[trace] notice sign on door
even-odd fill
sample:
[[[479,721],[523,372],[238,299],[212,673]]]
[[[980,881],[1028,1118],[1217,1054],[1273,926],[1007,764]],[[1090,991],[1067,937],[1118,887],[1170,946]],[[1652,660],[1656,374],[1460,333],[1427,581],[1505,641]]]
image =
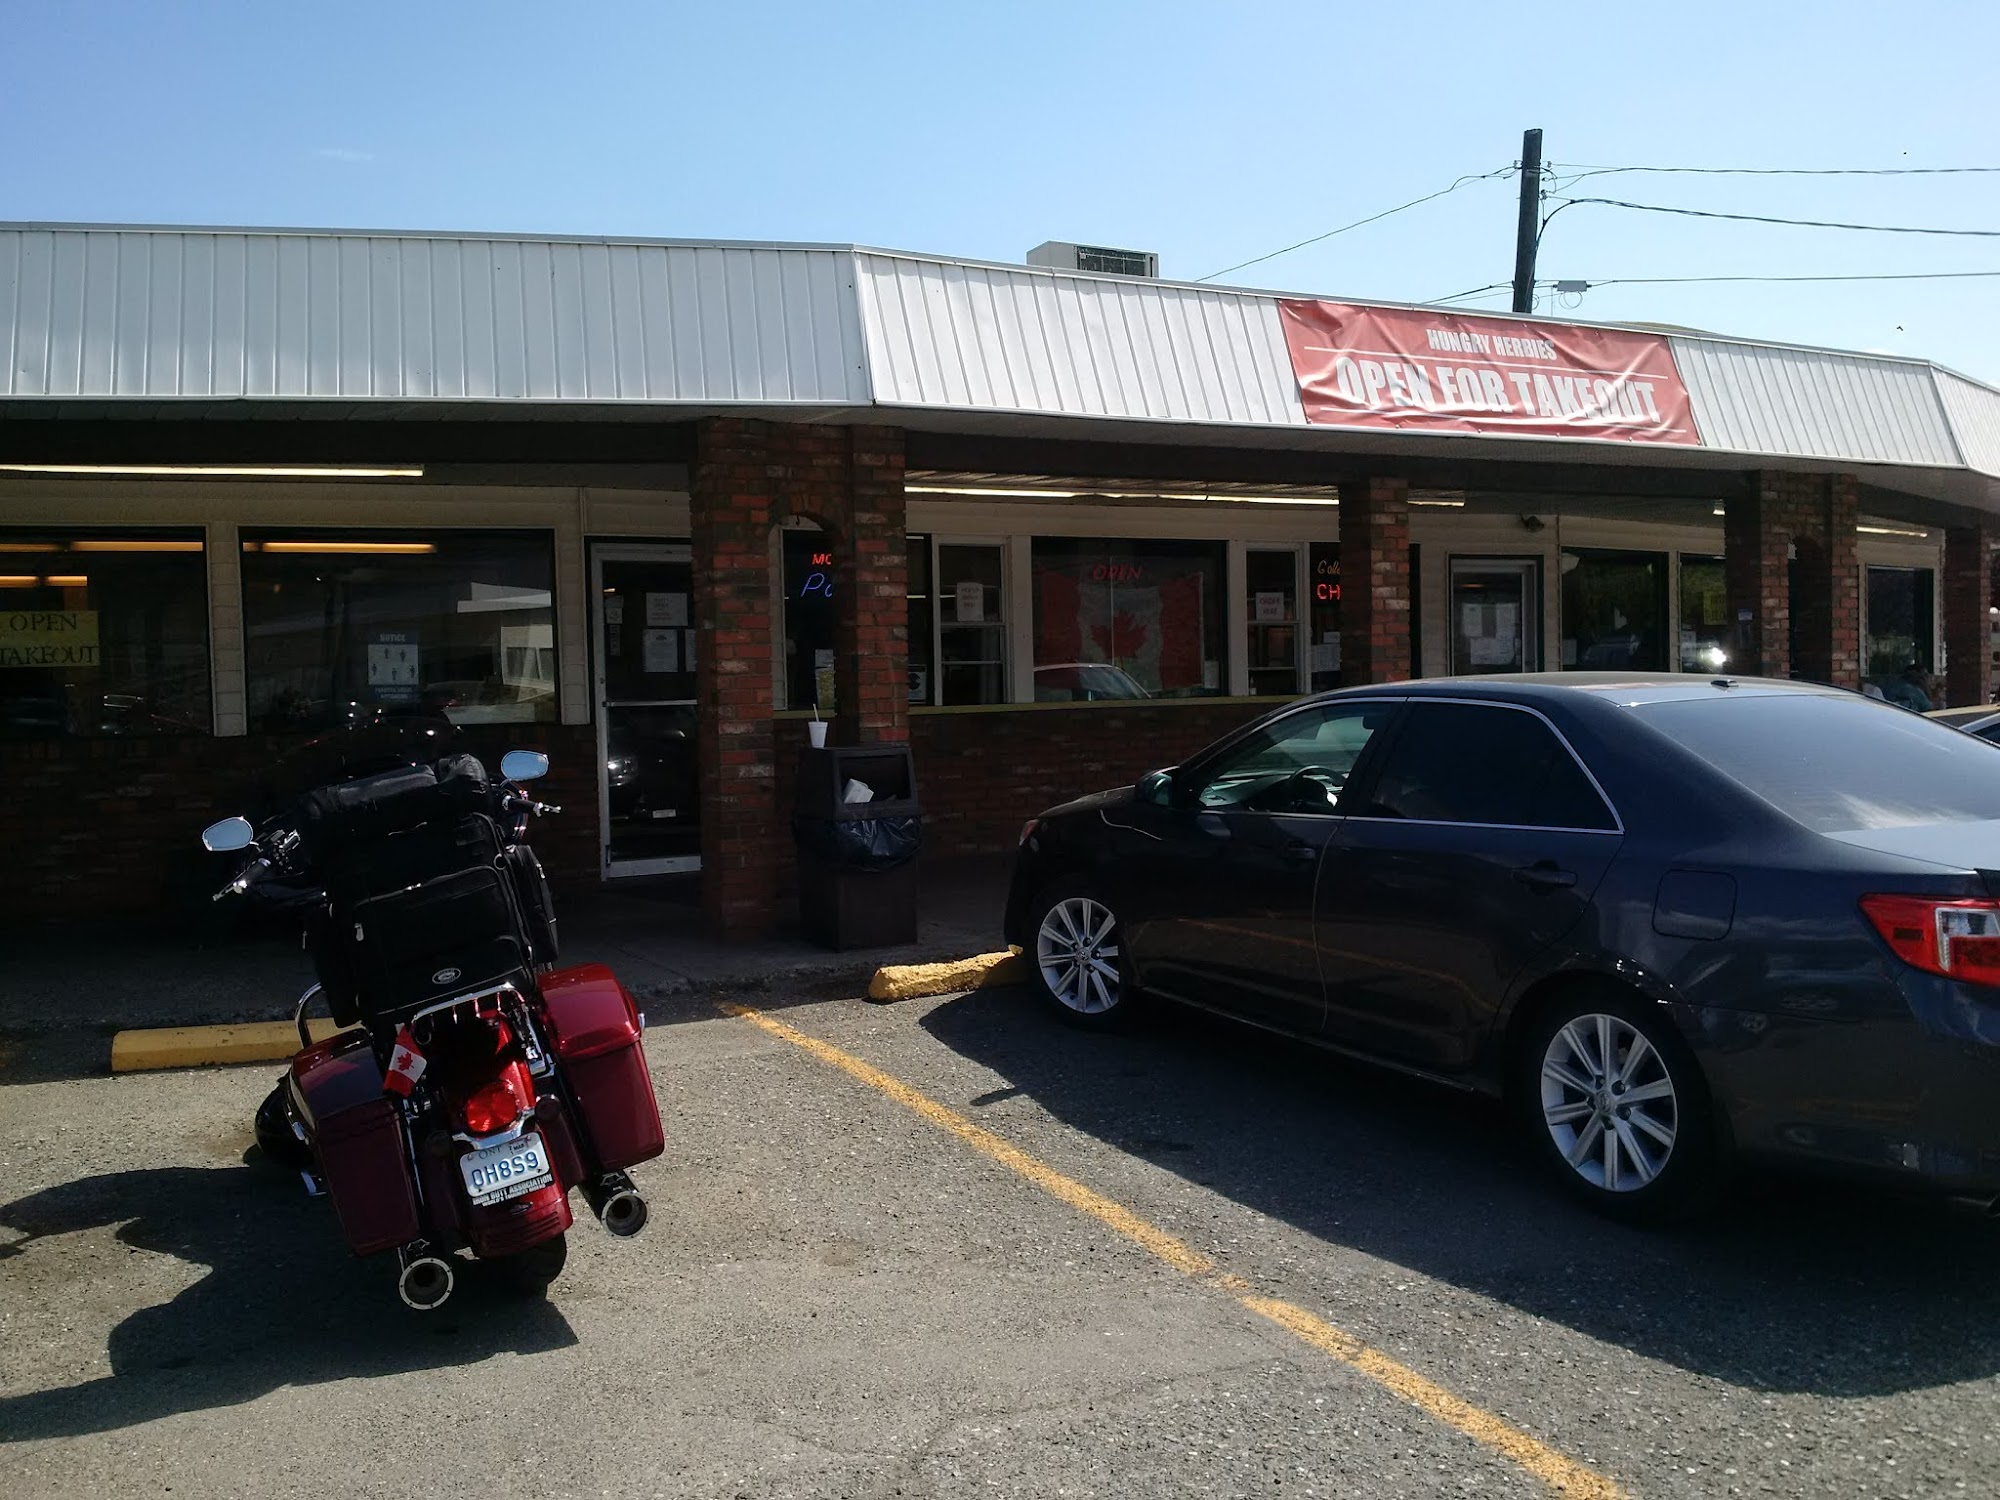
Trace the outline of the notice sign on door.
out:
[[[96,611],[0,611],[0,668],[21,667],[74,667],[93,668],[100,665],[98,615]]]
[[[1617,441],[1699,445],[1701,440],[1668,341],[1662,336],[1620,330],[1414,309],[1373,308],[1321,301],[1280,300],[1280,317],[1308,422],[1351,427],[1607,439]]]

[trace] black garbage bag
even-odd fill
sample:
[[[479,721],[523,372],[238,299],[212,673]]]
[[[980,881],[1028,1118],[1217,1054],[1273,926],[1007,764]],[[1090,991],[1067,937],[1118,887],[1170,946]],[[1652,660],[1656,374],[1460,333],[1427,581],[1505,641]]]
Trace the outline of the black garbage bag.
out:
[[[880,872],[898,869],[917,856],[922,842],[922,817],[914,815],[840,821],[802,815],[794,815],[793,830],[799,849],[825,863],[844,870]]]

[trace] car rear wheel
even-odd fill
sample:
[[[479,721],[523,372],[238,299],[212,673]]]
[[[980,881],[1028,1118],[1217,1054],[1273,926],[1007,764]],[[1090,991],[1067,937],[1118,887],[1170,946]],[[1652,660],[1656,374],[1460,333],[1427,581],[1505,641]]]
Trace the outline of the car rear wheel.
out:
[[[1118,920],[1110,905],[1082,883],[1065,882],[1049,889],[1038,904],[1031,956],[1037,989],[1065,1020],[1090,1028],[1108,1028],[1122,1023],[1135,1006]]]
[[[1544,1012],[1531,1028],[1519,1057],[1518,1102],[1538,1153],[1573,1194],[1610,1217],[1658,1222],[1682,1217],[1704,1205],[1715,1184],[1715,1156],[1707,1093],[1696,1062],[1667,1019],[1647,1003],[1616,989],[1594,989],[1575,993]]]

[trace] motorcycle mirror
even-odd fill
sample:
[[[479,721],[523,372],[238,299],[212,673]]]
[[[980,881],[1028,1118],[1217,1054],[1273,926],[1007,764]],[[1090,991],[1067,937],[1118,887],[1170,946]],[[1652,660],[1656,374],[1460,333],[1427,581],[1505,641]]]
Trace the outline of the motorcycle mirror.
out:
[[[537,779],[546,775],[549,769],[549,760],[545,753],[523,750],[512,750],[503,755],[500,768],[502,778],[508,781],[521,782]]]
[[[236,816],[216,823],[205,829],[201,837],[204,848],[211,852],[229,852],[244,849],[254,842],[255,834],[252,826],[244,817]]]

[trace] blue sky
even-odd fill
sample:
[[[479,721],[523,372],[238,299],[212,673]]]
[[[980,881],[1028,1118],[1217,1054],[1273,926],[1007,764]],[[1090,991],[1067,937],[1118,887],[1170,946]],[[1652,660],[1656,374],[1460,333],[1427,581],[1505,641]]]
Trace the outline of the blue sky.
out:
[[[2000,166],[1990,75],[2000,51],[2000,6],[1987,1],[1514,4],[1188,4],[591,4],[6,0],[0,218],[34,220],[291,225],[839,241],[1012,261],[1049,237],[1157,250],[1165,276],[1193,279],[1516,160],[1523,127],[1543,127],[1551,161],[1595,165],[1862,167]],[[2000,279],[1947,282],[1599,287],[1558,316],[1679,323],[1748,335],[1924,355],[2000,382]],[[1782,228],[1573,206],[1548,228],[1540,271],[1549,278],[2000,270],[2000,241]],[[1430,300],[1511,276],[1515,186],[1502,177],[1227,277],[1238,284],[1363,297]],[[1805,178],[1615,175],[1578,184],[1574,194],[1787,217],[2000,230],[2000,175]]]

